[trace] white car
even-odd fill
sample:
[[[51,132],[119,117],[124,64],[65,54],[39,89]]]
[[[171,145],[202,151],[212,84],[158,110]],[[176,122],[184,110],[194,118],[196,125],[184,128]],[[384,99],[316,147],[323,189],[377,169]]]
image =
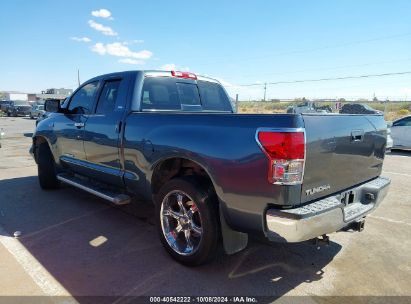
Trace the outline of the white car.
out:
[[[30,109],[30,114],[29,114],[31,119],[39,118],[45,113],[44,106],[45,105],[33,105],[31,111]]]
[[[391,136],[393,140],[393,145],[392,149],[411,149],[411,115],[399,119],[393,122],[391,128]]]
[[[391,135],[391,125],[387,125],[387,137],[386,150],[390,152],[393,147],[393,139]]]

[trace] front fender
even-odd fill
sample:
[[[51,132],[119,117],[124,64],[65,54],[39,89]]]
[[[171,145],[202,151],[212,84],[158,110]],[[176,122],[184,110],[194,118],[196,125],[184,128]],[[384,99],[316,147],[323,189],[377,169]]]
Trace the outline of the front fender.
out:
[[[59,164],[59,159],[57,151],[57,147],[56,143],[57,141],[57,137],[53,129],[54,123],[50,116],[49,117],[39,122],[32,136],[32,145],[30,149],[30,153],[36,160],[35,153],[35,148],[38,144],[46,141],[48,145],[56,163]]]

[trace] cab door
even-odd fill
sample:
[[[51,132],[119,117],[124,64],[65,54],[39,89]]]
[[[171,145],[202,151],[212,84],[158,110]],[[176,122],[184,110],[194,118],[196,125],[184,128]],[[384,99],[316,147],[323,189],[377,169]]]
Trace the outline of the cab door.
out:
[[[94,111],[89,116],[85,125],[84,142],[86,157],[90,169],[88,173],[94,178],[110,184],[121,186],[123,185],[123,174],[120,150],[120,135],[123,127],[122,123],[126,109],[126,104],[129,81],[128,76],[122,76],[110,77],[102,80],[101,88]]]
[[[82,164],[86,159],[83,141],[84,131],[84,127],[88,117],[93,108],[97,91],[99,86],[99,81],[93,81],[85,84],[76,91],[71,97],[64,113],[58,114],[55,117],[53,123],[53,129],[56,136],[56,145],[58,152],[60,161],[66,166],[77,172],[81,171]]]

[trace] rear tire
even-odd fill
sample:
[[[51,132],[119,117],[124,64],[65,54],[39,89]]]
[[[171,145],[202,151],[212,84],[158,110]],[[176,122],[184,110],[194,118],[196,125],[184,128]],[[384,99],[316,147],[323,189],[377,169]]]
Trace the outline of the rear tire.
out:
[[[204,187],[204,183],[200,183],[199,180],[192,177],[182,177],[173,179],[165,183],[161,188],[157,196],[156,209],[156,216],[157,226],[161,242],[169,254],[177,261],[182,264],[189,266],[195,266],[203,264],[212,259],[217,251],[220,238],[220,233],[218,215],[218,207],[215,198],[214,192],[209,189]],[[183,211],[180,207],[178,195],[183,196]]]
[[[54,158],[47,143],[41,143],[38,147],[36,155],[37,159],[38,171],[38,175],[40,186],[43,189],[47,190],[54,189],[58,188],[60,183],[57,178],[56,169]]]

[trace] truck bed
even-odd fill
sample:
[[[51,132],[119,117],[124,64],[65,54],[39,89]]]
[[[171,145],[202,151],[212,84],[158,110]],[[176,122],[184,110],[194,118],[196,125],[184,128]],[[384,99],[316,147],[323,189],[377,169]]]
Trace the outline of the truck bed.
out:
[[[239,230],[261,230],[264,224],[263,215],[266,209],[273,206],[281,208],[297,206],[372,179],[380,175],[385,145],[385,124],[382,116],[372,115],[310,115],[288,114],[240,114],[206,113],[134,112],[127,117],[124,146],[126,181],[129,187],[148,194],[146,181],[150,179],[155,166],[164,159],[176,156],[195,161],[205,169],[211,178],[229,224]],[[267,180],[267,159],[256,141],[256,132],[257,128],[304,128],[306,133],[306,158],[303,184],[286,186],[270,184]],[[327,190],[317,192],[312,195],[306,195],[306,191],[323,185],[330,185]],[[352,136],[357,136],[357,141],[352,141]]]

